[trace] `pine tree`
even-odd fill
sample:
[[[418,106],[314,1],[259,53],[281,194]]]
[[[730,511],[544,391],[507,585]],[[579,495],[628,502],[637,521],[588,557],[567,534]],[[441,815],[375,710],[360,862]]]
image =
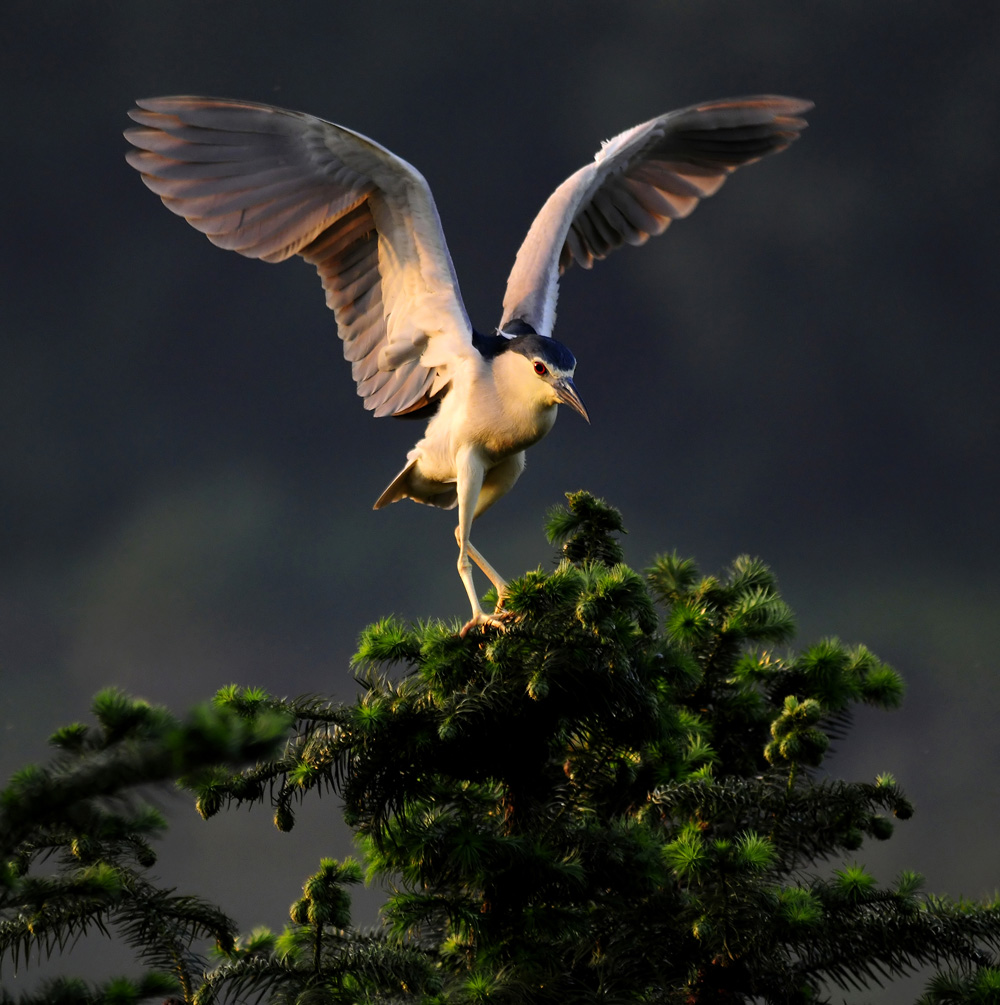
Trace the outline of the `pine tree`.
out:
[[[895,708],[903,696],[901,677],[865,648],[825,639],[797,653],[786,649],[795,628],[772,574],[759,560],[739,557],[721,577],[702,576],[691,560],[661,555],[644,578],[623,564],[619,513],[583,492],[553,513],[548,524],[560,561],[553,572],[533,571],[510,586],[507,630],[457,634],[457,625],[405,625],[390,618],[363,632],[355,666],[362,693],[349,705],[230,687],[215,697],[210,722],[233,738],[191,751],[176,739],[177,724],[157,710],[100,732],[70,728],[56,740],[63,752],[54,767],[15,778],[0,806],[5,862],[0,951],[18,960],[69,942],[86,927],[114,922],[185,1002],[668,1002],[671,1005],[840,1001],[853,992],[934,963],[941,967],[922,1003],[1000,1001],[1000,903],[959,903],[921,893],[921,877],[907,872],[881,887],[855,858],[866,840],[886,840],[913,811],[888,773],[867,782],[836,781],[819,772],[833,738],[844,743],[857,704]],[[271,803],[277,828],[294,827],[297,805],[312,793],[332,788],[342,800],[370,877],[390,885],[383,929],[362,933],[350,925],[348,887],[362,880],[362,865],[325,859],[291,908],[291,923],[281,935],[262,929],[238,939],[222,913],[159,889],[143,873],[152,865],[148,836],[163,823],[132,804],[109,811],[126,784],[180,776],[207,818],[237,804]],[[65,985],[66,1001],[139,1000],[162,991],[132,983],[130,997]],[[62,867],[54,887],[43,889],[31,866],[54,854]],[[159,740],[147,720],[171,721],[174,760],[155,754]],[[198,937],[216,940],[217,965],[206,971],[190,949]],[[75,773],[93,780],[78,804],[65,782]]]

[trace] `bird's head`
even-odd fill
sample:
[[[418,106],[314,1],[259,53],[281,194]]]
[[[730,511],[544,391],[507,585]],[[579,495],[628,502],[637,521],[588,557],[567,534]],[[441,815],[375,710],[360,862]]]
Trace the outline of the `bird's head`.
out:
[[[508,350],[512,362],[517,368],[518,383],[525,393],[537,398],[546,404],[564,404],[574,409],[589,423],[588,412],[573,382],[576,361],[572,352],[554,339],[533,334],[515,336],[509,340]]]

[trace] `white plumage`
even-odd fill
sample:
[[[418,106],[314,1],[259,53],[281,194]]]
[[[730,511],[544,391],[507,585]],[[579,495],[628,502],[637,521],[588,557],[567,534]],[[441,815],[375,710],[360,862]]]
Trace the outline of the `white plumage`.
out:
[[[139,101],[130,115],[140,125],[125,132],[134,147],[126,157],[164,204],[221,247],[273,263],[298,254],[317,268],[363,403],[378,416],[432,413],[425,435],[409,453],[406,465],[378,500],[375,508],[405,498],[458,510],[459,571],[473,610],[464,630],[487,624],[502,627],[502,612],[484,613],[474,587],[469,560],[477,562],[503,596],[504,581],[470,543],[471,522],[513,486],[524,467],[524,450],[550,431],[560,402],[588,416],[572,380],[577,362],[570,351],[552,338],[560,275],[575,262],[586,268],[624,244],[640,245],[716,191],[734,169],[786,148],[805,126],[806,101],[773,95],[708,102],[664,115],[606,140],[592,162],[560,184],[532,223],[508,279],[497,335],[475,334],[466,313],[431,192],[424,178],[410,165],[367,137],[310,115],[254,103],[199,97],[166,97]]]

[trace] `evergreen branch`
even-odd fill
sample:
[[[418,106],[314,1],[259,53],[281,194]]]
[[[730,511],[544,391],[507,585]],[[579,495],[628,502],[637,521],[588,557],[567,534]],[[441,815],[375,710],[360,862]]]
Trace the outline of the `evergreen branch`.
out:
[[[265,999],[273,1003],[317,1001],[333,1003],[386,1002],[415,997],[440,990],[440,979],[424,954],[405,946],[394,946],[374,935],[335,933],[318,966],[299,959],[293,954],[255,955],[225,963],[207,974],[193,1001],[197,1005],[214,1005],[230,1001],[257,1002]]]
[[[20,844],[46,826],[67,826],[82,833],[101,832],[108,818],[99,801],[107,799],[121,800],[127,790],[150,783],[170,781],[219,763],[250,760],[271,752],[287,726],[285,719],[278,715],[263,716],[250,723],[206,706],[195,710],[188,722],[182,724],[158,709],[155,715],[136,712],[149,707],[139,701],[127,716],[120,693],[111,691],[100,694],[94,706],[107,732],[104,749],[85,749],[64,754],[47,767],[32,766],[17,773],[0,795],[0,860],[17,853]]]
[[[171,891],[157,889],[137,877],[130,877],[128,895],[110,917],[126,943],[135,949],[137,958],[154,968],[171,973],[178,981],[183,989],[185,1001],[191,1001],[195,981],[204,966],[204,958],[191,948],[197,940],[207,938],[224,950],[233,945],[236,931],[234,922],[218,908],[200,898],[191,896],[177,896]]]
[[[546,532],[549,542],[561,547],[561,557],[575,564],[596,563],[611,565],[621,562],[624,556],[623,548],[612,535],[626,533],[620,512],[603,500],[583,491],[566,494],[567,507],[554,507],[548,512]]]
[[[828,858],[840,852],[857,850],[865,835],[885,839],[887,820],[878,811],[885,810],[903,819],[908,818],[913,809],[894,782],[885,780],[868,783],[847,783],[836,780],[801,783],[789,790],[786,777],[780,772],[772,771],[755,778],[726,778],[678,783],[656,790],[650,800],[662,810],[668,822],[689,816],[712,821],[712,830],[724,834],[737,826],[736,821],[750,829],[769,834],[778,851],[776,867],[780,873],[789,874],[807,863]]]
[[[995,951],[1000,947],[1000,912],[996,907],[963,905],[929,898],[914,910],[912,904],[902,903],[893,891],[879,891],[850,906],[844,904],[828,884],[815,884],[814,889],[828,908],[835,912],[836,922],[795,943],[794,947],[799,956],[798,969],[803,975],[823,975],[843,987],[862,987],[865,980],[881,981],[913,971],[923,966],[958,960],[970,967],[990,962],[980,947],[985,944]]]
[[[164,995],[172,995],[181,989],[171,977],[155,972],[149,972],[138,979],[120,977],[92,986],[81,980],[65,977],[43,982],[39,990],[34,993],[22,994],[17,1000],[17,1005],[135,1005],[156,997],[165,1003]],[[15,1000],[0,988],[0,1005],[15,1005]]]

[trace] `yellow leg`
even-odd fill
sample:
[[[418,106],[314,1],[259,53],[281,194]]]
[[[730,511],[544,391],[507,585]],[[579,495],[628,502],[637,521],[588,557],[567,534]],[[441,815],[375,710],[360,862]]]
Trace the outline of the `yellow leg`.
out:
[[[488,614],[482,609],[472,575],[471,562],[475,562],[490,579],[501,595],[506,583],[470,542],[471,526],[483,484],[484,471],[482,463],[472,449],[461,450],[456,460],[459,519],[455,534],[459,549],[457,568],[472,607],[472,618],[462,627],[461,634],[463,638],[472,628],[487,625],[503,629],[502,617],[495,614]]]
[[[469,556],[472,560],[489,579],[497,590],[498,598],[502,603],[503,594],[508,584],[470,541],[468,541],[467,546]]]
[[[502,627],[500,619],[483,611],[475,588],[470,559],[479,554],[470,545],[470,532],[476,504],[483,484],[484,469],[481,461],[472,449],[462,449],[456,459],[459,520],[456,530],[456,538],[459,548],[457,567],[472,609],[472,618],[461,628],[462,637],[472,628],[488,624],[497,627]]]

